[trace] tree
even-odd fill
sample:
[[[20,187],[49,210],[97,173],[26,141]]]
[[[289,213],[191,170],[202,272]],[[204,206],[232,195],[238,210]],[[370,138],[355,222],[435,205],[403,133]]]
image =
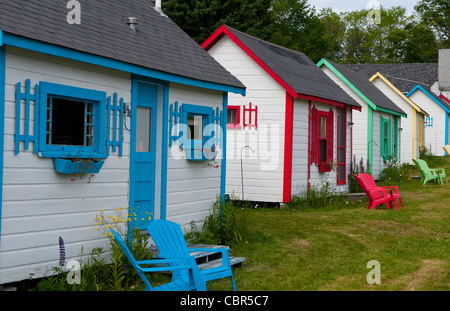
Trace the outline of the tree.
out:
[[[369,10],[360,10],[336,14],[329,9],[321,12],[320,18],[326,29],[326,37],[329,44],[328,54],[331,60],[348,63],[377,63],[420,62],[434,62],[437,58],[437,44],[430,27],[416,21],[413,15],[408,15],[404,7],[392,7],[387,9],[380,7],[380,20],[378,24],[369,22],[368,18]]]
[[[344,56],[342,49],[342,43],[344,39],[346,31],[346,25],[340,15],[335,12],[330,8],[325,8],[320,12],[319,17],[325,29],[325,34],[322,36],[327,43],[327,49],[323,57],[338,62],[342,60]]]
[[[418,13],[422,20],[425,24],[430,26],[436,33],[438,37],[441,48],[450,48],[450,2],[447,0],[421,0],[415,7],[415,9]]]
[[[302,52],[316,62],[320,60],[327,51],[328,45],[326,38],[324,38],[325,32],[326,34],[324,25],[316,14],[315,9],[308,4],[306,0],[272,0],[272,9],[274,21],[273,24],[273,32],[270,41],[276,44],[295,50]]]
[[[262,39],[267,39],[271,36],[272,14],[268,9],[272,0],[205,0],[164,0],[163,11],[190,36],[199,44],[203,43],[213,32],[223,24],[227,25]]]
[[[434,32],[425,24],[412,22],[403,29],[400,29],[396,32],[390,35],[388,39],[391,41],[392,45],[387,51],[387,57],[391,62],[418,63],[429,63],[438,61],[438,44]]]

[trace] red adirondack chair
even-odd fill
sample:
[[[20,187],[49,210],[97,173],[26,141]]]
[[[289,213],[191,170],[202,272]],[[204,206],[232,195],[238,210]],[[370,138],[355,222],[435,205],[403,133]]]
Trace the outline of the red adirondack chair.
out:
[[[385,203],[388,208],[393,208],[392,201],[394,201],[398,210],[400,209],[397,202],[397,199],[400,200],[401,205],[403,208],[403,203],[400,195],[397,186],[378,187],[375,182],[372,176],[368,174],[362,173],[358,175],[353,175],[359,184],[365,192],[369,199],[368,210],[369,208],[373,209],[380,204]]]

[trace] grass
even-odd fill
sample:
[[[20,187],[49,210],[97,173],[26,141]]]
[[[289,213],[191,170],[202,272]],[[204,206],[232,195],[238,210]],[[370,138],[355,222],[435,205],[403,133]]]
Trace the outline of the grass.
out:
[[[417,179],[400,182],[377,182],[378,185],[398,185],[405,206],[399,210],[391,210],[382,205],[373,210],[367,210],[367,198],[351,200],[335,196],[326,206],[318,208],[274,209],[276,208],[238,209],[236,214],[244,224],[243,240],[232,245],[231,255],[247,257],[241,267],[233,269],[237,288],[241,291],[420,291],[450,291],[450,205],[448,199],[450,184],[438,185],[432,181],[423,187]],[[376,260],[380,263],[381,273],[381,284],[369,285],[366,278],[371,269],[366,267],[370,260]],[[232,289],[230,281],[225,279],[208,282],[208,290],[219,291]],[[151,274],[152,285],[165,283],[169,280],[166,275]],[[450,158],[441,158],[438,163],[450,173]],[[409,167],[407,172],[413,176],[420,175],[414,167]],[[139,286],[122,288],[124,290],[143,290],[142,282]],[[54,287],[50,280],[45,285],[49,291]]]
[[[332,204],[324,208],[312,210],[274,209],[247,209],[241,212],[240,216],[245,218],[247,231],[245,241],[233,247],[231,253],[235,256],[243,256],[247,258],[242,267],[234,269],[234,273],[238,290],[256,291],[261,290],[269,291],[370,290],[389,291],[402,290],[425,291],[450,291],[450,205],[448,199],[450,184],[439,185],[432,183],[422,186],[418,180],[397,183],[405,206],[399,210],[389,210],[384,206],[379,206],[374,210],[366,210],[367,199]],[[366,265],[371,260],[380,261],[381,271],[381,285],[368,285],[366,277],[370,270]],[[208,290],[228,290],[232,287],[227,279],[208,283]],[[450,171],[450,159],[443,159],[440,165]],[[413,175],[420,175],[412,169]],[[379,185],[389,185],[378,181]]]

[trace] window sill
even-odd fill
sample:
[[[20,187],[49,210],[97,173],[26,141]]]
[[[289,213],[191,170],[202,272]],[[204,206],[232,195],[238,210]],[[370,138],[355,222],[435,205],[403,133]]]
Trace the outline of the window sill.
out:
[[[242,129],[242,126],[239,124],[227,124],[227,129]]]
[[[60,150],[54,149],[56,150],[47,150],[38,152],[38,157],[49,158],[80,159],[101,159],[103,160],[107,158],[107,154],[95,152],[91,150],[83,148],[74,148],[71,146],[66,146],[66,148]]]
[[[53,159],[55,171],[62,174],[95,174],[99,173],[104,163],[104,160],[94,161],[96,160],[84,160],[74,161],[74,159],[56,158]]]
[[[194,161],[209,161],[215,159],[216,155],[217,155],[217,151],[213,152],[209,149],[203,150],[205,149],[191,149],[185,148],[186,152],[187,160]],[[208,157],[204,156],[206,154]]]

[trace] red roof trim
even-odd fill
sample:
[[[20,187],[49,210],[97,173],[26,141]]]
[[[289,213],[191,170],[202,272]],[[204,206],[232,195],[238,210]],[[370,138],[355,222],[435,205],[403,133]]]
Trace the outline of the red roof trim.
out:
[[[302,94],[298,94],[298,98],[303,98],[301,99],[309,100],[322,103],[327,104],[333,105],[338,107],[343,108],[345,107],[345,104],[331,100],[322,98],[319,97]]]
[[[441,94],[440,93],[439,97],[445,100],[450,104],[450,100],[443,95]]]
[[[297,93],[284,81],[277,75],[259,58],[246,46],[242,42],[224,25],[223,25],[217,29],[201,46],[207,51],[211,48],[225,35],[226,35],[237,45],[253,60],[264,70],[294,98],[297,98]]]

